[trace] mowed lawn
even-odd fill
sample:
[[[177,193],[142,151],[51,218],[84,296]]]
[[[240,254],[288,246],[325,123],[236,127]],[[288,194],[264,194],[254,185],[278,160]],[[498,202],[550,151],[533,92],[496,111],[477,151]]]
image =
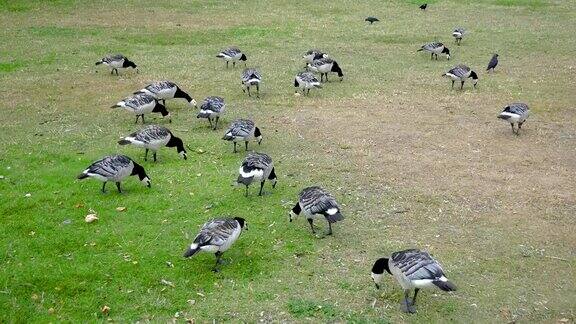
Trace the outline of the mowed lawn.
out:
[[[576,57],[576,2],[556,0],[431,1],[426,13],[418,10],[419,1],[68,1],[0,1],[0,128],[0,322],[92,322],[110,319],[118,322],[187,320],[208,321],[373,322],[574,322],[576,299],[576,112]],[[157,163],[143,161],[143,150],[116,144],[118,139],[142,127],[134,124],[134,115],[108,107],[154,80],[172,79],[199,101],[208,95],[224,96],[228,110],[216,132],[183,101],[168,101],[172,124],[152,114],[146,120],[169,127],[188,146],[188,161],[181,160],[174,149],[161,149]],[[395,251],[415,247],[431,251],[460,290],[456,292],[424,291],[419,296],[417,315],[405,315],[398,310],[402,292],[390,276],[378,292],[369,277],[372,262]],[[237,117],[251,117],[264,133],[262,145],[249,147],[272,155],[280,181],[274,190],[267,184],[262,198],[254,185],[247,199],[242,188],[233,187],[244,152],[232,154],[232,145],[221,140],[225,127]],[[216,216],[243,216],[250,227],[223,257],[229,261],[218,274],[211,272],[214,256],[206,253],[187,260],[181,256],[203,223]],[[288,213],[302,187],[319,184],[335,194],[347,219],[334,225],[334,236],[324,238],[325,223],[314,237],[304,218],[288,223]],[[112,153],[125,153],[144,166],[153,183],[149,190],[132,177],[123,183],[124,194],[118,194],[112,184],[103,195],[98,181],[74,179],[93,161]],[[293,76],[303,68],[302,53],[318,47],[336,59],[346,74],[342,83],[332,74],[330,83],[306,97],[293,95]],[[246,97],[239,86],[242,67],[228,68],[214,56],[230,44],[240,47],[248,56],[248,65],[261,69],[264,80],[260,99]],[[453,90],[441,75],[457,63],[467,64],[480,75],[478,89]],[[496,116],[507,103],[525,101],[532,112],[518,137]],[[129,71],[115,77],[93,63],[109,53],[123,53],[138,64],[140,73]],[[452,60],[431,61],[429,55],[415,52],[423,43],[442,40],[452,51]],[[450,32],[459,25],[470,31],[459,47],[455,45]],[[484,72],[492,53],[500,53],[500,64],[493,75]],[[382,20],[372,26],[362,21],[370,14]],[[100,220],[85,224],[85,215],[95,212]]]

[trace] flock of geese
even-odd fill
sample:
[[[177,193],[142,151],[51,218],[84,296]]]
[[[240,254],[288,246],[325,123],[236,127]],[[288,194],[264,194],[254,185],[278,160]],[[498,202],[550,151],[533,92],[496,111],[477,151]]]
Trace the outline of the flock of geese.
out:
[[[378,259],[372,266],[371,276],[378,290],[385,272],[393,276],[404,290],[404,297],[401,303],[401,311],[414,313],[417,294],[421,288],[435,287],[445,291],[454,291],[457,287],[447,279],[440,264],[426,252],[415,249],[393,252],[390,257]],[[191,107],[198,108],[196,100],[172,81],[160,81],[148,85],[115,104],[111,108],[121,108],[135,114],[137,124],[139,119],[145,124],[144,115],[157,112],[171,123],[171,116],[166,106],[166,99],[185,99]],[[247,227],[247,222],[243,217],[213,219],[205,223],[183,256],[190,257],[201,251],[215,253],[216,261],[213,271],[219,271],[223,253],[229,249]],[[332,224],[345,219],[334,196],[325,189],[315,186],[302,189],[295,205],[290,211],[290,222],[299,215],[306,217],[312,232],[316,233],[313,222],[318,219],[327,221],[329,229],[327,235],[332,235]],[[130,176],[137,176],[142,183],[150,188],[151,182],[143,166],[124,155],[111,155],[94,162],[79,175],[78,179],[92,178],[102,181],[102,192],[106,192],[106,184],[111,181],[116,184],[117,190],[121,193],[121,181]],[[305,71],[298,73],[294,79],[295,95],[308,95],[311,89],[322,88],[322,84],[328,82],[328,73],[335,73],[342,82],[344,75],[339,64],[326,53],[318,50],[309,50],[302,56],[306,63]],[[118,145],[132,145],[145,149],[145,162],[151,149],[155,163],[157,160],[157,151],[163,147],[173,147],[184,160],[188,157],[182,139],[174,135],[168,128],[157,125],[149,125],[120,139]],[[240,166],[236,183],[246,187],[245,196],[249,194],[249,186],[254,183],[260,183],[259,195],[263,194],[264,183],[268,180],[275,188],[277,177],[272,158],[266,153],[248,153]],[[251,119],[236,119],[226,130],[222,139],[233,143],[233,152],[237,153],[237,142],[244,142],[246,151],[250,141],[261,143],[263,134]],[[221,115],[225,112],[226,104],[223,98],[209,95],[201,103],[196,117],[207,119],[212,129],[216,130]],[[514,103],[506,106],[498,117],[511,123],[513,133],[517,134],[528,115],[528,106],[523,103]],[[256,68],[245,68],[241,74],[242,91],[250,96],[255,92],[259,98],[262,75]],[[458,65],[442,75],[451,79],[453,88],[455,82],[459,81],[461,90],[466,80],[470,78],[475,88],[478,82],[478,74],[466,65]],[[110,67],[110,73],[118,75],[120,69],[132,68],[138,71],[137,65],[126,57],[118,54],[104,57],[95,64]],[[220,51],[216,57],[226,62],[226,69],[232,62],[232,68],[242,61],[246,66],[247,56],[237,46]],[[418,51],[429,52],[432,60],[444,54],[449,61],[452,52],[442,43],[434,42],[423,45]],[[452,34],[458,46],[467,32],[462,28],[456,28]],[[494,55],[486,70],[494,70],[498,63],[498,56]],[[366,21],[373,23],[379,19],[369,16]],[[414,290],[414,296],[410,297],[410,290]],[[321,75],[319,81],[315,74]],[[427,9],[425,4],[420,9]]]

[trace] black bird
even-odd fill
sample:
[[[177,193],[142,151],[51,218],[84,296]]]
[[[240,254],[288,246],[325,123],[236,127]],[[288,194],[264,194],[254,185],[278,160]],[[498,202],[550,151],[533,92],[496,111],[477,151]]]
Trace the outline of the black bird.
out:
[[[429,288],[436,287],[444,291],[456,291],[456,286],[447,279],[440,264],[427,253],[416,249],[411,249],[402,251],[395,252],[388,258],[381,258],[376,261],[373,266],[371,276],[378,290],[385,270],[393,276],[400,285],[404,291],[404,298],[401,304],[401,310],[408,313],[416,313],[415,305],[417,294],[421,288]],[[409,296],[411,289],[415,289],[413,298],[410,300]]]
[[[119,193],[121,193],[120,182],[126,178],[133,175],[138,175],[140,181],[148,187],[152,186],[150,180],[142,166],[138,164],[128,157],[124,155],[113,155],[104,157],[104,158],[93,163],[79,175],[78,174],[77,179],[94,178],[98,180],[103,181],[102,192],[105,193],[105,187],[107,182],[115,182]]]
[[[498,59],[499,55],[498,54],[494,54],[489,63],[486,70],[488,71],[492,70],[493,73],[494,71],[494,70],[498,64]]]
[[[428,4],[426,3],[423,4],[418,7],[422,10],[426,10]]]
[[[370,24],[374,24],[372,23],[379,21],[379,19],[375,17],[370,16],[368,17],[364,20],[370,22]]]

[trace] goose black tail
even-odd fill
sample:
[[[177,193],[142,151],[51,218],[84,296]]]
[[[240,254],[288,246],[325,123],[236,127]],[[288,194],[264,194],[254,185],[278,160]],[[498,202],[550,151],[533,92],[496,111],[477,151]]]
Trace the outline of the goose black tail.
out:
[[[85,173],[81,173],[81,174],[77,176],[77,179],[84,179],[90,177]]]
[[[456,291],[457,289],[455,285],[449,281],[434,280],[433,283],[435,285],[440,289],[444,291]]]

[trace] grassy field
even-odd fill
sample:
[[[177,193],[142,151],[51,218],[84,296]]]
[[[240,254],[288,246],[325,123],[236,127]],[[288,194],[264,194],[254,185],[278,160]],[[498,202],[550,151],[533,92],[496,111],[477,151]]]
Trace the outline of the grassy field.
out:
[[[0,91],[2,98],[0,121],[0,288],[1,322],[165,321],[193,319],[197,321],[386,322],[573,322],[575,317],[576,215],[576,59],[576,2],[535,0],[431,1],[427,13],[417,9],[419,1],[182,1],[0,1]],[[154,79],[172,79],[199,101],[210,95],[223,96],[229,109],[218,131],[213,131],[182,101],[168,102],[173,124],[151,115],[146,119],[167,126],[191,148],[187,162],[179,158],[174,149],[161,150],[158,163],[143,162],[143,150],[116,145],[118,138],[140,128],[131,114],[108,107]],[[380,292],[375,290],[369,275],[373,260],[411,246],[428,250],[439,260],[459,290],[451,295],[432,290],[420,294],[417,315],[405,315],[399,311],[401,291],[390,277]],[[265,137],[261,147],[252,147],[273,157],[280,180],[275,190],[266,185],[267,195],[244,197],[242,189],[231,187],[244,153],[233,154],[231,145],[221,140],[224,126],[237,117],[253,117]],[[205,253],[188,260],[181,255],[205,220],[222,215],[244,216],[251,227],[224,256],[230,261],[218,275],[210,271],[215,257]],[[334,237],[312,236],[304,218],[289,224],[287,215],[302,187],[317,184],[329,189],[341,203],[347,220],[334,226]],[[122,196],[110,185],[108,194],[101,194],[98,181],[77,181],[74,177],[93,161],[111,153],[125,153],[143,164],[153,182],[149,190],[133,178],[124,183]],[[293,76],[303,68],[302,53],[316,47],[330,53],[344,69],[344,82],[334,81],[307,97],[293,96]],[[261,99],[249,98],[240,91],[240,67],[227,69],[214,55],[229,45],[239,46],[249,57],[248,65],[260,68],[264,78]],[[519,136],[513,136],[508,125],[495,118],[501,109],[513,100],[529,103],[532,114]],[[455,92],[441,75],[457,63],[466,63],[480,74],[479,88]],[[139,65],[140,74],[129,71],[116,78],[93,64],[107,53],[125,53]],[[437,40],[445,42],[453,52],[452,60],[430,61],[428,55],[415,52],[422,44]],[[460,46],[454,45],[450,31],[460,25],[471,31]],[[500,53],[500,65],[493,75],[484,72],[492,53]],[[83,217],[94,210],[100,221],[87,225]],[[362,21],[370,14],[382,20],[371,27]],[[107,316],[100,311],[106,305],[111,309]]]

